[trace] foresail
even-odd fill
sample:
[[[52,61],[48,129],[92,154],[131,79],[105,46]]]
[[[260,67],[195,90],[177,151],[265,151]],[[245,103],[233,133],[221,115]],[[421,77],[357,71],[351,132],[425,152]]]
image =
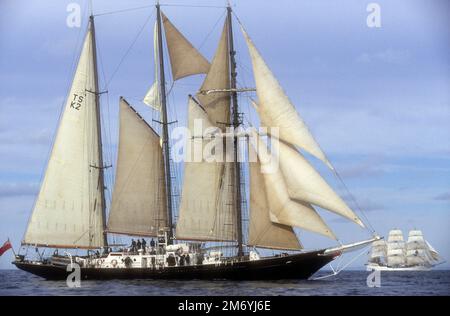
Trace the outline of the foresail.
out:
[[[100,181],[100,160],[98,130],[96,111],[96,87],[93,36],[91,25],[84,40],[83,47],[62,116],[44,177],[23,242],[27,244],[69,248],[98,248],[104,246],[103,227],[103,205]]]
[[[261,125],[269,128],[269,133],[271,128],[275,127],[279,128],[279,137],[284,141],[293,145],[300,147],[324,162],[329,168],[333,169],[331,165],[309,131],[306,125],[290,101],[277,80],[261,56],[246,32],[242,29],[247,43],[251,58],[256,86],[256,91],[259,103],[257,110],[261,120]]]
[[[248,245],[252,246],[277,249],[299,250],[303,248],[298,239],[292,227],[287,225],[280,224],[272,222],[270,218],[270,210],[267,198],[266,188],[264,184],[264,179],[261,173],[261,165],[259,159],[255,162],[250,162],[250,211]],[[254,157],[258,157],[251,146],[250,146],[249,150],[253,151]]]
[[[108,225],[108,232],[142,236],[157,236],[158,229],[167,227],[166,197],[165,190],[165,182],[162,150],[160,144],[160,137],[122,97],[120,103],[120,133],[116,176]]]
[[[205,59],[170,21],[162,12],[165,34],[167,45],[169,52],[172,74],[172,76],[174,81],[190,75],[199,74],[208,72],[210,66],[209,62]]]
[[[197,94],[197,97],[207,113],[212,124],[219,127],[224,131],[228,125],[230,113],[230,92],[217,92],[209,94],[204,93],[209,90],[216,89],[230,89],[229,62],[228,31],[228,23],[226,20],[217,49],[210,68],[200,89],[204,94],[201,93]]]
[[[188,122],[191,138],[187,139],[187,156],[189,160],[184,163],[184,178],[178,222],[176,228],[176,239],[215,241],[231,241],[236,240],[236,216],[232,201],[232,190],[233,176],[231,163],[215,162],[213,157],[206,156],[201,153],[210,153],[206,148],[210,146],[219,148],[223,140],[219,137],[212,138],[206,131],[214,129],[214,125],[210,121],[204,109],[189,97],[189,113]],[[216,128],[217,133],[221,130]]]
[[[300,201],[295,201],[290,198],[284,177],[280,169],[277,165],[272,163],[275,156],[272,156],[267,146],[257,134],[253,132],[253,136],[257,141],[257,151],[261,164],[265,187],[266,188],[271,221],[277,223],[297,227],[326,236],[333,239],[336,239],[335,235],[320,216],[308,202]]]

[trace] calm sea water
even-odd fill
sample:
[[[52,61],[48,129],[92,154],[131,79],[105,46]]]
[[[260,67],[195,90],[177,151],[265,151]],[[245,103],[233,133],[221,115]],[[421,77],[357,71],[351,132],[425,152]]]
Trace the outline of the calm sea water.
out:
[[[67,288],[65,281],[47,281],[19,270],[0,270],[0,295],[195,295],[239,295],[388,295],[450,295],[450,270],[438,270],[427,272],[387,272],[381,273],[381,288],[369,288],[366,283],[366,279],[369,273],[364,271],[345,271],[336,276],[325,279],[313,281],[252,281],[239,282],[229,281],[204,281],[196,280],[192,281],[124,280],[104,281],[82,281],[80,288]],[[323,275],[329,273],[325,271],[318,274]]]

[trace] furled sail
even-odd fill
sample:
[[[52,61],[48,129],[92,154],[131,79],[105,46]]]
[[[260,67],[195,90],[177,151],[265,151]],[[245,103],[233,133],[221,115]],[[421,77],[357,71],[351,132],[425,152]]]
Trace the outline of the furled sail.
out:
[[[236,215],[231,198],[233,178],[231,163],[216,162],[207,148],[214,148],[219,149],[223,141],[220,137],[213,137],[208,131],[215,129],[218,133],[220,129],[214,127],[203,108],[189,97],[188,120],[188,127],[191,133],[191,138],[187,139],[187,159],[184,166],[184,178],[178,222],[176,228],[176,235],[177,239],[215,241],[231,241],[236,240]]]
[[[62,116],[46,171],[23,242],[29,244],[59,248],[98,248],[104,246],[103,223],[103,208],[101,176],[101,155],[99,151],[98,122],[96,103],[97,86],[95,72],[95,49],[93,29],[93,24],[90,24],[83,46],[66,104]]]
[[[171,22],[163,13],[162,15],[166,40],[169,53],[172,73],[173,81],[190,75],[199,74],[208,72],[210,65],[209,63],[193,46]]]
[[[259,159],[255,162],[250,162],[250,209],[249,232],[247,244],[251,246],[276,249],[280,249],[299,250],[303,248],[300,243],[292,227],[287,225],[280,224],[272,222],[270,218],[270,212],[268,200],[268,195],[261,170],[261,165]],[[249,150],[252,150],[254,157],[258,157],[250,145]]]
[[[261,125],[272,128],[275,127],[279,128],[279,135],[280,139],[290,144],[300,147],[324,162],[329,168],[333,169],[331,165],[309,131],[307,127],[293,105],[290,101],[277,80],[261,56],[246,32],[242,29],[248,46],[252,62],[257,94],[259,103],[257,110],[261,120]]]
[[[321,207],[331,211],[337,214],[345,217],[363,227],[365,225],[338,195],[334,191],[320,175],[303,156],[295,148],[280,141],[272,143],[279,146],[279,161],[281,170],[285,178],[290,197],[295,200],[307,202]]]
[[[302,228],[313,232],[318,233],[333,239],[337,239],[330,229],[320,216],[309,203],[302,201],[295,201],[290,198],[284,177],[281,170],[278,166],[274,166],[271,159],[276,158],[276,156],[272,155],[263,140],[253,131],[252,136],[257,142],[257,151],[261,164],[265,187],[268,193],[268,203],[270,211],[270,217],[272,222]]]
[[[214,89],[230,89],[229,62],[228,29],[228,22],[226,20],[218,46],[210,68],[200,89],[200,91],[206,91]],[[210,120],[213,125],[219,127],[224,131],[229,122],[230,112],[230,96],[229,92],[214,92],[216,93],[206,94],[198,93],[197,97],[207,113]]]
[[[154,32],[154,61],[155,77],[154,82],[145,96],[143,102],[148,105],[157,110],[161,110],[161,103],[159,88],[158,72],[159,67],[158,48],[158,25],[155,21]]]
[[[159,228],[167,228],[167,220],[166,205],[164,168],[162,150],[160,144],[160,137],[126,101],[121,97],[120,104],[120,128],[118,156],[115,182],[108,225],[108,232],[142,236],[156,236]]]

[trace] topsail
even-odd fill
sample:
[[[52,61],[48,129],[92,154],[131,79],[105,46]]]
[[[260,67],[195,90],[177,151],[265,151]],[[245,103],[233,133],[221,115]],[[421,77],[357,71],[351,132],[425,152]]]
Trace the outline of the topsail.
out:
[[[172,74],[173,80],[177,80],[187,76],[196,74],[207,73],[209,69],[209,63],[193,46],[183,35],[170,21],[163,13],[162,15],[167,45],[169,51]]]

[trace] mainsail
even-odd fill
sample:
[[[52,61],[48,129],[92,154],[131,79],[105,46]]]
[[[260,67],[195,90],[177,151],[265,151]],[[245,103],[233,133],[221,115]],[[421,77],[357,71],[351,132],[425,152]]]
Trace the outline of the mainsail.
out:
[[[190,96],[188,112],[188,127],[192,137],[187,140],[187,160],[184,166],[184,180],[178,222],[176,228],[176,239],[215,241],[229,241],[236,240],[236,215],[228,197],[232,196],[232,188],[229,179],[231,178],[230,169],[226,167],[226,162],[214,161],[214,157],[208,157],[212,153],[207,149],[218,148],[223,145],[221,137],[213,137],[215,125],[211,123],[205,110]],[[221,130],[216,128],[217,133]]]
[[[120,125],[119,148],[116,173],[116,177],[108,226],[108,232],[142,236],[157,236],[158,230],[167,227],[167,220],[165,186],[165,181],[162,149],[160,143],[160,137],[128,103],[121,97],[120,104]]]
[[[105,246],[104,233],[104,208],[102,174],[101,141],[99,135],[99,111],[96,99],[98,95],[98,85],[96,77],[95,44],[93,19],[91,20],[66,103],[44,177],[23,242],[27,244],[60,248],[97,248]]]

